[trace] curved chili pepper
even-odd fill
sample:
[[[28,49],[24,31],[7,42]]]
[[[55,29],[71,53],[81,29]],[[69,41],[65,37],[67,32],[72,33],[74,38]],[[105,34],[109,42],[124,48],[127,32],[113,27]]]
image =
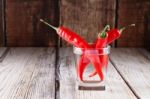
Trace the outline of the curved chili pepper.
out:
[[[120,37],[122,33],[126,28],[126,27],[124,27],[120,29],[112,29],[107,32],[108,36],[107,45],[111,43]],[[104,67],[107,63],[108,65],[108,56],[105,56],[105,58],[100,58],[104,60],[102,61],[105,61],[103,65]],[[94,72],[89,75],[89,77],[92,77],[96,75],[97,74],[96,69]],[[127,27],[134,26],[135,26],[135,24],[131,24],[127,26]]]
[[[108,33],[107,34],[106,30],[110,29],[110,26],[108,25],[107,24],[101,33],[99,33],[98,38],[98,42],[97,40],[96,47],[95,48],[100,51],[99,52],[99,54],[103,53],[102,50],[99,50],[100,48],[105,48],[103,47],[107,46]],[[100,66],[102,71],[103,66],[105,66],[106,65],[108,60],[107,59],[107,55],[99,55],[99,58],[101,62],[101,65]],[[94,72],[89,75],[89,77],[92,77],[96,75],[97,74],[96,69]]]
[[[109,26],[108,24],[100,34],[99,32],[99,36],[97,40],[92,44],[96,45],[91,47],[95,47],[98,52],[99,49],[100,48],[104,48],[102,47],[106,46],[107,40],[107,36],[108,36],[105,32],[107,28],[108,30]],[[79,75],[81,80],[83,80],[83,77],[82,76],[84,71],[86,67],[90,62],[90,60],[86,59],[85,55],[83,53],[83,55],[80,60],[79,65],[78,69],[79,68],[80,68],[79,71],[81,71]],[[103,78],[102,67],[103,65],[105,61],[104,62],[104,57],[103,56],[99,56],[99,52],[98,54],[97,52],[96,58],[98,55],[99,57],[99,61],[100,61],[99,65],[97,65],[97,67],[95,69],[97,68],[99,72],[99,75],[101,79],[102,81],[104,77]],[[91,57],[93,57],[92,55]],[[85,61],[84,59],[85,57]],[[99,69],[100,68],[102,69]]]
[[[49,24],[43,20],[41,19],[40,21],[46,24],[56,30],[58,35],[63,38],[63,39],[67,41],[75,46],[82,48],[89,49],[90,47],[87,42],[78,35],[70,30],[66,28],[62,27],[57,28]],[[89,59],[92,63],[96,69],[98,74],[99,74],[101,79],[103,79],[103,77],[99,67],[98,68],[99,63],[99,59],[98,61],[96,56],[89,55],[88,57]]]
[[[97,73],[97,71],[95,70],[88,76],[91,77],[92,77],[96,75]]]
[[[69,43],[73,44],[74,46],[82,48],[86,48],[89,47],[89,44],[82,38],[78,35],[72,31],[64,27],[59,27],[57,28],[53,26],[41,19],[40,21],[44,23],[52,28],[57,31],[57,34]]]
[[[112,42],[120,37],[122,33],[126,28],[131,26],[135,26],[135,24],[131,24],[127,26],[120,29],[112,29],[109,31],[108,32],[108,40],[107,44],[113,43]]]
[[[100,61],[99,65],[96,65],[98,66],[94,68],[99,70],[95,70],[95,71],[99,71],[99,75],[102,81],[104,77],[102,71],[103,62],[104,62],[102,54],[100,57],[99,54],[100,53],[99,50],[99,49],[105,47],[107,42],[107,40],[108,34],[107,36],[106,31],[109,27],[110,28],[108,24],[103,30],[100,34],[99,32],[98,38],[95,43],[97,44],[95,44],[96,48],[95,46],[96,49],[99,53],[97,53],[97,54],[96,58],[98,56],[99,57],[99,61]],[[79,77],[82,79],[80,80],[83,80],[82,75],[83,75],[84,70],[89,63],[91,61],[88,61],[88,60],[84,63],[81,63],[82,61],[83,62],[82,56],[81,59],[81,61],[80,61],[81,64],[79,65],[81,65],[82,69],[80,76],[82,77]],[[83,58],[87,58],[83,55],[84,57]]]
[[[120,37],[121,33],[118,29],[112,29],[107,32],[108,36],[107,40],[107,44],[109,44],[115,40]],[[92,77],[96,75],[97,74],[96,70],[90,74],[89,77]],[[103,60],[105,61],[104,64],[106,64],[108,60]],[[103,56],[104,58],[100,58],[102,59],[105,59],[105,57],[105,55]]]
[[[81,56],[80,60],[79,61],[79,65],[78,63],[77,69],[78,75],[81,81],[83,81],[83,73],[85,69],[88,65],[90,62],[89,58],[86,56],[84,52],[83,53]],[[95,43],[93,43],[90,48],[94,48],[95,47]]]
[[[102,65],[102,66],[107,66],[108,62],[108,55],[103,55],[103,59],[102,56],[100,59],[103,64]],[[92,72],[89,76],[90,77],[92,77],[96,75],[97,74],[96,70]],[[106,68],[107,68],[108,67],[106,67]]]
[[[109,44],[113,42],[115,40],[119,38],[121,34],[120,30],[116,29],[110,29],[112,30],[108,31],[109,36],[108,37],[108,42],[107,43]]]
[[[93,65],[101,80],[105,79],[104,78],[104,77],[101,67],[100,68],[101,63],[99,59],[99,52],[98,51],[93,54],[90,53],[89,55],[87,54],[86,53],[87,58],[88,56]]]
[[[111,30],[107,32],[108,36],[107,40],[107,44],[105,45],[107,45],[111,43],[115,40],[119,38],[121,34],[122,30],[121,29],[121,33],[118,29],[111,29]],[[106,55],[101,55],[101,56],[100,60],[103,61],[103,65],[102,63],[103,66],[107,65],[108,61],[108,56]],[[96,69],[94,72],[89,75],[89,77],[93,77],[94,76],[97,74]]]
[[[103,57],[100,57],[100,61],[102,62],[102,66],[106,66],[107,66],[108,62],[108,55],[103,55]],[[89,76],[90,77],[92,77],[96,75],[97,73],[95,69]],[[108,67],[106,67],[106,68],[107,68]]]
[[[104,52],[100,52],[102,51],[98,49],[103,48],[105,47],[107,43],[108,35],[106,31],[109,27],[110,28],[109,24],[108,26],[107,24],[101,33],[100,32],[98,36],[98,40],[96,44],[96,48],[95,46],[96,50],[100,51],[98,52],[100,53],[98,54],[102,53]],[[101,69],[101,73],[102,71],[103,65],[105,64],[105,60],[103,59],[105,59],[105,55],[100,55],[99,55],[99,59],[101,62],[101,64],[99,65]],[[96,69],[96,71],[97,71],[97,70]],[[104,77],[103,76],[103,78],[104,78]],[[102,80],[103,80],[103,79],[102,78]]]
[[[83,81],[83,73],[85,69],[88,65],[90,62],[90,61],[86,56],[84,53],[81,55],[80,61],[79,59],[79,64],[77,69],[79,76],[80,80]],[[89,47],[94,49],[97,42],[97,39],[96,39],[93,44],[89,45],[91,46]]]

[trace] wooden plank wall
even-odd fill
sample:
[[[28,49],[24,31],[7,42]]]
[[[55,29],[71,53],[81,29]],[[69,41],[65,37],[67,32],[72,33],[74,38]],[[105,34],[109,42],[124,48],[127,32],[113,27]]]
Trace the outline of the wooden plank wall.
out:
[[[118,5],[119,6],[118,11],[118,27],[121,26],[126,26],[132,23],[135,23],[136,25],[136,27],[134,28],[130,28],[124,31],[124,32],[121,38],[118,40],[117,45],[119,47],[129,46],[130,47],[140,47],[144,46],[144,41],[143,43],[144,39],[144,16],[146,13],[148,14],[149,12],[146,12],[143,10],[149,6],[144,6],[149,3],[150,3],[150,2],[146,2],[149,0],[119,0]]]
[[[150,3],[145,3],[144,12],[145,13],[144,16],[144,44],[146,45],[144,45],[150,52]]]
[[[41,17],[53,25],[57,26],[60,25],[66,26],[79,34],[89,42],[93,42],[97,36],[98,32],[100,32],[105,25],[109,23],[112,27],[116,27],[125,26],[135,22],[136,27],[130,28],[124,31],[122,36],[115,44],[116,47],[137,47],[150,46],[148,42],[150,38],[149,33],[150,27],[148,20],[149,20],[150,4],[149,0],[43,0],[5,0],[5,15],[2,15],[2,11],[0,11],[0,44],[1,46],[5,38],[6,40],[6,45],[9,46],[56,46],[58,43],[58,37],[56,33],[51,29],[38,21]],[[5,20],[6,30],[6,39],[2,34],[3,29],[2,22],[2,17],[5,16]],[[61,39],[60,44],[63,46],[68,46],[68,44]],[[2,10],[2,0],[0,2],[0,10]]]
[[[56,33],[44,25],[39,22],[40,18],[42,18],[54,25],[58,25],[59,18],[58,11],[58,1],[56,0],[20,0],[6,0],[6,24],[7,42],[7,46],[55,46],[57,42],[57,37]]]
[[[115,20],[115,4],[114,0],[61,0],[60,16],[61,20],[61,25],[65,26],[71,29],[79,34],[89,42],[93,42],[96,38],[99,31],[100,32],[105,25],[108,24],[112,25],[113,27]],[[67,43],[63,42],[62,46],[67,45],[65,44]]]
[[[112,28],[114,26],[119,28],[123,26],[126,26],[133,23],[136,24],[136,27],[128,28],[124,31],[122,36],[121,37],[115,44],[116,47],[137,47],[150,46],[149,43],[145,45],[145,42],[148,42],[150,38],[148,30],[146,32],[145,29],[145,23],[149,23],[146,20],[144,24],[145,17],[146,14],[148,16],[150,11],[149,7],[150,3],[148,0],[92,0],[77,0],[73,2],[74,1],[65,0],[61,0],[61,24],[68,27],[77,32],[82,36],[89,42],[93,42],[94,41],[96,37],[98,32],[106,25],[104,24],[111,24]],[[63,46],[67,44],[63,42]],[[146,33],[146,35],[143,34]]]
[[[0,46],[4,45],[2,44],[3,42],[3,31],[2,18],[2,0],[0,2]]]

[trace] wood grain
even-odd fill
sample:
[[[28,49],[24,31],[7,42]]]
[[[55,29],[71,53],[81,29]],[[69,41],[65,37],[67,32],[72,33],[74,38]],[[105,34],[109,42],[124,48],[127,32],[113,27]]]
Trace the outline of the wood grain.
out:
[[[118,47],[143,47],[145,45],[144,41],[145,37],[148,37],[149,34],[148,29],[146,32],[145,30],[146,26],[144,25],[149,22],[144,22],[145,20],[145,16],[146,14],[149,15],[149,11],[145,11],[145,9],[150,9],[148,8],[150,7],[145,5],[150,4],[150,2],[146,2],[146,0],[117,0],[119,1],[118,16],[118,27],[126,26],[133,23],[137,25],[136,26],[131,28],[126,29],[123,33],[120,39],[118,39],[117,44]],[[144,33],[148,35],[146,36],[144,35]]]
[[[53,25],[57,26],[59,22],[58,7],[58,0],[20,0],[6,0],[6,22],[7,42],[7,46],[56,46],[57,40],[57,34],[52,30],[43,24],[40,23],[40,18],[42,18],[44,19]]]
[[[54,87],[55,83],[54,77],[55,79],[54,70],[54,66],[55,52],[53,48],[52,49],[44,48],[11,48],[11,49],[6,57],[2,63],[0,63],[0,84],[1,82],[0,89],[1,89],[0,94],[1,99],[54,99],[55,95],[55,89],[54,91],[55,85]]]
[[[146,58],[143,54],[139,52],[139,50],[132,48],[134,49],[120,48],[118,49],[113,49],[111,53],[112,53],[110,57],[111,57],[111,59],[115,65],[117,69],[124,78],[138,97],[140,99],[149,99],[150,95],[149,94],[150,90],[149,85],[150,87],[150,79],[149,75],[150,71],[150,60]]]
[[[2,19],[3,16],[2,11],[3,13],[2,8],[3,7],[2,4],[3,3],[2,0],[0,2],[0,46],[4,45],[3,44],[3,19],[2,21],[3,17]]]
[[[60,99],[101,99],[109,99],[113,97],[115,99],[119,99],[120,97],[124,99],[136,99],[136,98],[130,90],[123,80],[119,75],[115,69],[112,65],[113,64],[109,63],[108,76],[107,82],[106,85],[106,90],[104,91],[86,91],[80,90],[80,91],[75,88],[76,78],[76,70],[75,61],[72,49],[70,48],[61,48],[60,51],[60,69],[59,67],[60,73]]]
[[[1,58],[4,53],[6,49],[5,47],[0,47],[0,61],[1,59]]]
[[[150,42],[149,44],[150,40],[150,13],[149,15],[150,9],[150,2],[145,2],[144,5],[144,9],[143,9],[145,14],[144,15],[144,44],[145,48],[147,48],[150,52]]]
[[[150,60],[150,51],[149,53],[146,49],[140,48],[137,49],[141,52],[139,53],[141,53],[147,58]]]
[[[60,24],[64,26],[69,28],[74,31],[80,35],[89,42],[93,42],[97,37],[98,32],[99,32],[103,29],[106,24],[111,24],[109,25],[114,26],[115,16],[115,1],[113,0],[61,0],[60,5],[60,19],[61,23]],[[68,45],[66,42],[62,42],[62,44],[63,46]]]

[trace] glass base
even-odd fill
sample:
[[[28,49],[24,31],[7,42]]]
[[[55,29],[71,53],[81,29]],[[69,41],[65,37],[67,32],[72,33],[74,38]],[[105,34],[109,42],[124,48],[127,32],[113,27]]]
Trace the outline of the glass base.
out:
[[[106,90],[104,83],[106,82],[104,81],[86,81],[82,82],[80,81],[81,82],[77,81],[76,86],[77,90],[94,90],[101,91],[105,91],[105,88]]]

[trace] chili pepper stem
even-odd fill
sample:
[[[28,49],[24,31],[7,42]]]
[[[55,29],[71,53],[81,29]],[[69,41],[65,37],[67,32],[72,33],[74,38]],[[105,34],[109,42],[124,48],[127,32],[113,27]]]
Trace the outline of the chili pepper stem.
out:
[[[57,32],[58,28],[53,26],[42,19],[40,19],[40,21],[49,26],[55,30],[56,30]]]
[[[106,36],[106,30],[109,29],[110,29],[110,25],[106,25],[104,29],[98,34],[98,37],[103,38],[107,37]]]
[[[125,27],[123,27],[120,29],[119,30],[121,34],[127,27],[135,26],[135,24],[131,24]]]

